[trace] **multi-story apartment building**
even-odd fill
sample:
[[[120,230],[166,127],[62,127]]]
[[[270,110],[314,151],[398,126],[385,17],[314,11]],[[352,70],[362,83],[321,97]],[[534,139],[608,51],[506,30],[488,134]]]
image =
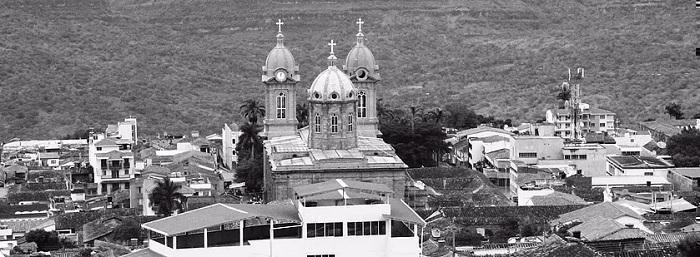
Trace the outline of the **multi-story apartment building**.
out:
[[[582,103],[579,107],[580,109],[578,117],[580,131],[582,134],[591,133],[610,133],[614,132],[615,126],[615,113],[607,110],[596,108],[591,108],[589,104]],[[549,109],[547,116],[548,122],[555,124],[555,136],[560,136],[566,138],[572,138],[574,130],[573,118],[570,109],[558,109],[553,111]]]
[[[128,118],[116,125],[109,125],[104,133],[92,134],[89,139],[89,162],[93,169],[93,175],[94,181],[97,185],[97,194],[107,194],[120,189],[129,189],[129,180],[134,177],[135,169],[134,154],[131,150],[137,139],[137,132],[131,130],[137,130],[136,118]]]
[[[357,256],[374,257],[419,257],[421,252],[419,241],[420,232],[426,223],[402,200],[392,198],[392,191],[387,185],[336,179],[320,183],[293,187],[295,198],[263,205],[231,204],[215,204],[202,208],[143,224],[143,228],[149,231],[149,248],[124,256],[212,256],[258,256],[353,257]]]

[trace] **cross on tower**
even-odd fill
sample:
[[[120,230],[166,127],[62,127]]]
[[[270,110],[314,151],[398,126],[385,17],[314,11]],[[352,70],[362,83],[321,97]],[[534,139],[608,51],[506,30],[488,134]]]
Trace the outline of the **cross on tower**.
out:
[[[282,19],[278,19],[278,22],[276,23],[278,26],[278,33],[281,33],[281,27],[284,23],[280,20]]]
[[[362,26],[364,23],[360,17],[356,23],[357,25],[358,23],[359,29],[360,34],[362,31]]]
[[[336,44],[332,39],[329,44],[328,42],[328,46],[329,45],[331,50],[330,53],[332,55],[334,55],[334,51],[333,48]]]

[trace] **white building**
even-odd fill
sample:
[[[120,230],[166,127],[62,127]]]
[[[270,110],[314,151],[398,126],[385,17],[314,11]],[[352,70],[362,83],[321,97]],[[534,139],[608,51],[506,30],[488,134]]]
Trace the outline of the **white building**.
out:
[[[241,133],[238,128],[237,124],[233,123],[231,127],[228,126],[228,124],[224,124],[224,128],[222,128],[222,151],[221,155],[224,163],[229,169],[233,169],[236,165],[234,164],[237,162],[236,143]]]
[[[591,108],[589,104],[581,103],[579,106],[578,124],[582,133],[600,133],[604,132],[609,133],[613,133],[615,128],[615,113],[607,110],[595,108]],[[555,123],[555,135],[570,139],[573,135],[573,120],[571,116],[571,110],[567,109],[558,109],[553,111],[548,109],[547,114],[547,123]]]
[[[104,134],[93,134],[89,140],[89,162],[93,169],[94,181],[97,185],[98,194],[106,194],[121,189],[129,189],[129,180],[134,177],[135,169],[134,155],[132,151],[132,146],[136,143],[137,137],[137,127],[135,118],[127,118],[124,122],[120,122],[116,125],[109,124]]]
[[[216,204],[188,212],[143,224],[143,228],[149,231],[149,248],[143,252],[137,252],[124,256],[211,256],[246,256],[251,257],[260,256],[353,257],[357,256],[370,257],[420,257],[419,232],[426,223],[402,200],[391,198],[392,191],[386,185],[337,179],[315,184],[294,187],[295,199],[261,205],[229,204]]]
[[[639,156],[626,156],[607,156],[606,174],[613,176],[654,176],[666,178],[668,175],[669,170],[675,166],[664,160],[655,157]]]

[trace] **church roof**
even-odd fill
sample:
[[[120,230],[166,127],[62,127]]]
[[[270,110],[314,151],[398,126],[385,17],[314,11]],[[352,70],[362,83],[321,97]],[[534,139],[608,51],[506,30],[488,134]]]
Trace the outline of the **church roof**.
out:
[[[293,75],[296,70],[296,66],[294,58],[291,52],[285,46],[283,42],[284,37],[280,32],[277,36],[277,44],[268,54],[266,60],[264,69],[268,72],[268,76],[271,76],[273,72],[281,68]]]
[[[358,147],[344,150],[329,150],[311,149],[307,146],[308,136],[306,129],[301,129],[297,135],[291,136],[276,137],[265,141],[265,149],[273,171],[294,170],[315,170],[322,169],[326,170],[345,169],[372,168],[407,168],[406,164],[396,155],[393,147],[379,138],[358,136]]]

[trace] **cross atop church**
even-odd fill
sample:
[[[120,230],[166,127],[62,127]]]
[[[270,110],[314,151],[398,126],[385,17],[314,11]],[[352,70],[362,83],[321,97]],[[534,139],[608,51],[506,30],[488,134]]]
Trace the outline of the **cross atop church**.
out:
[[[330,54],[333,55],[334,55],[334,51],[333,49],[336,44],[332,39],[329,44],[328,42],[328,44],[330,47]]]
[[[280,20],[282,19],[278,19],[278,22],[275,24],[278,25],[278,33],[281,33],[281,27],[284,23]]]
[[[359,29],[360,30],[358,30],[360,34],[362,31],[362,26],[364,23],[360,17],[356,23],[357,25],[358,23]]]

